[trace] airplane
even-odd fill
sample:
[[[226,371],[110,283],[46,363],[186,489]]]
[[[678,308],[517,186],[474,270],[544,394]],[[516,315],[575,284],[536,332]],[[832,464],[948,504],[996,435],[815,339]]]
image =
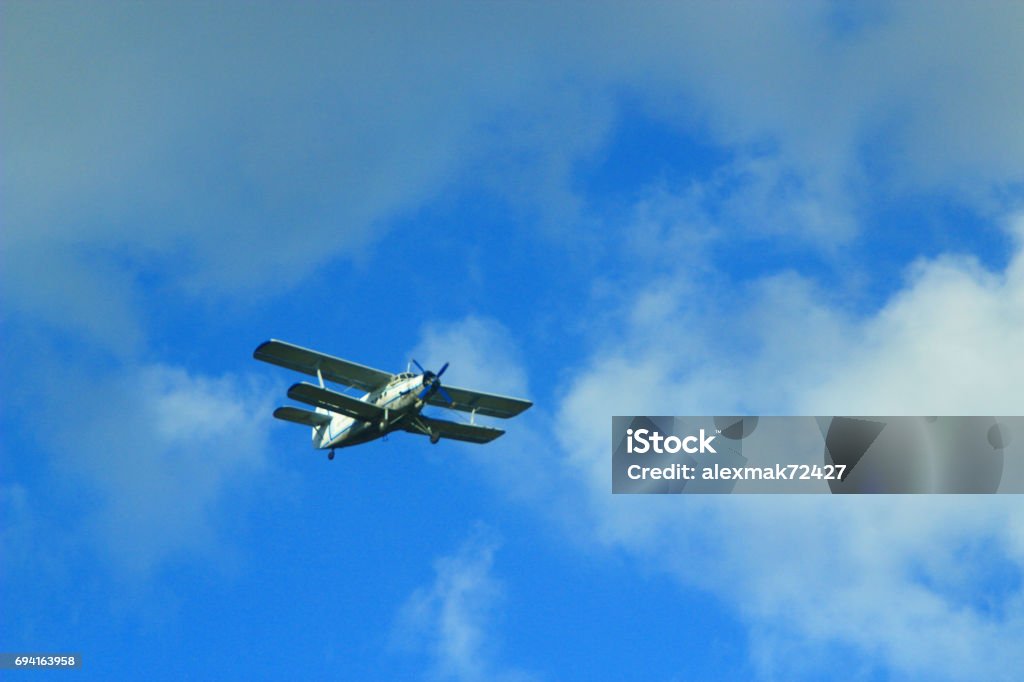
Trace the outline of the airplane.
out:
[[[366,443],[398,430],[427,436],[434,445],[442,438],[481,444],[490,442],[506,432],[500,429],[476,424],[476,415],[504,418],[516,416],[531,406],[531,401],[444,385],[439,380],[449,366],[447,362],[436,372],[426,370],[413,359],[405,372],[394,374],[274,339],[261,343],[254,351],[253,358],[317,377],[318,385],[301,381],[288,388],[287,397],[314,407],[314,411],[287,406],[277,408],[272,415],[279,419],[312,427],[312,441],[314,449],[329,450],[328,459],[334,460],[335,449]],[[424,416],[421,411],[428,405],[470,412],[470,423],[460,423]],[[325,386],[326,380],[365,392],[360,398],[333,391]],[[410,372],[412,363],[419,369],[419,373]]]

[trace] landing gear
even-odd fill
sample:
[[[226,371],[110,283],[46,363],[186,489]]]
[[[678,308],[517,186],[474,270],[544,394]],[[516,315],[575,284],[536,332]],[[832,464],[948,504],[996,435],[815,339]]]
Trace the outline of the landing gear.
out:
[[[435,444],[436,445],[439,441],[441,437],[440,433],[435,432],[430,434],[430,440],[431,444]]]
[[[334,449],[331,449],[328,454],[328,458],[329,460],[333,460],[335,456],[335,453]]]

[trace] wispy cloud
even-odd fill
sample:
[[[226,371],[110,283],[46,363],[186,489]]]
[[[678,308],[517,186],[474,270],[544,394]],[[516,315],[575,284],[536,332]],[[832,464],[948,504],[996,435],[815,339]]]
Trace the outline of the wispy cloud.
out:
[[[47,443],[59,446],[52,463],[59,475],[71,478],[91,504],[75,510],[73,526],[120,571],[142,576],[176,558],[217,556],[219,547],[231,547],[223,533],[224,505],[245,502],[244,490],[267,470],[269,406],[266,392],[250,379],[230,375],[208,376],[165,365],[126,366],[117,377],[100,377],[88,386],[67,382],[60,389],[61,396],[77,396]],[[61,400],[56,396],[47,396],[47,402]]]
[[[515,334],[495,317],[470,315],[459,319],[430,322],[421,332],[421,338],[412,355],[427,367],[436,368],[448,360],[453,363],[443,380],[467,388],[529,399],[540,404],[510,421],[477,417],[478,421],[506,430],[499,440],[487,446],[449,442],[448,447],[460,450],[489,480],[498,481],[503,494],[521,501],[531,500],[548,509],[558,508],[557,480],[548,475],[549,468],[561,464],[537,453],[549,453],[550,445],[545,426],[551,415],[543,397],[532,392],[527,380],[529,372],[523,349],[518,346]],[[464,416],[448,411],[442,418],[465,420]],[[495,448],[503,454],[495,458]]]
[[[454,321],[430,323],[422,330],[421,340],[411,354],[424,366],[436,370],[446,362],[452,362],[445,375],[444,380],[476,389],[515,396],[527,395],[529,389],[520,349],[515,344],[511,332],[495,318],[472,315]]]
[[[437,559],[434,565],[435,576],[432,583],[415,591],[402,608],[398,618],[396,633],[399,644],[425,651],[433,662],[433,671],[439,678],[468,681],[483,680],[532,680],[532,675],[504,666],[500,661],[495,630],[500,620],[500,606],[505,594],[500,581],[494,577],[494,557],[500,545],[494,530],[480,523],[457,552]]]

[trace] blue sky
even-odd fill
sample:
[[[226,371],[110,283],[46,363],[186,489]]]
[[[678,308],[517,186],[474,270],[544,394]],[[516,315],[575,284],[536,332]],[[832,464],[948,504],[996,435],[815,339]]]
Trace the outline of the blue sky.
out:
[[[1015,497],[842,499],[612,497],[607,440],[611,414],[1021,414],[1024,373],[1024,60],[1020,4],[907,3],[467,4],[6,3],[0,9],[3,401],[0,482],[0,650],[80,651],[88,678],[293,677],[552,680],[585,678],[720,679],[1008,679],[1022,667],[1024,523]],[[295,376],[251,360],[252,349],[271,336],[398,372],[412,355],[431,368],[450,360],[449,383],[531,397],[537,403],[490,446],[439,445],[404,434],[341,452],[333,462],[310,448],[307,431],[269,417]]]

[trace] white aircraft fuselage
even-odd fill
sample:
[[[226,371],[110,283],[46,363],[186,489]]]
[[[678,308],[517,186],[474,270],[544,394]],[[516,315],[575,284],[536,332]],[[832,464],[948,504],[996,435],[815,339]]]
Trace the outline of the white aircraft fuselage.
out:
[[[376,405],[386,410],[384,418],[376,424],[367,422],[319,408],[315,411],[331,416],[331,421],[323,425],[314,428],[312,435],[313,447],[320,449],[334,449],[364,443],[381,437],[400,428],[402,423],[412,415],[419,414],[425,403],[418,396],[428,384],[429,379],[424,375],[418,375],[407,372],[395,376],[388,384],[363,395],[359,400]]]

